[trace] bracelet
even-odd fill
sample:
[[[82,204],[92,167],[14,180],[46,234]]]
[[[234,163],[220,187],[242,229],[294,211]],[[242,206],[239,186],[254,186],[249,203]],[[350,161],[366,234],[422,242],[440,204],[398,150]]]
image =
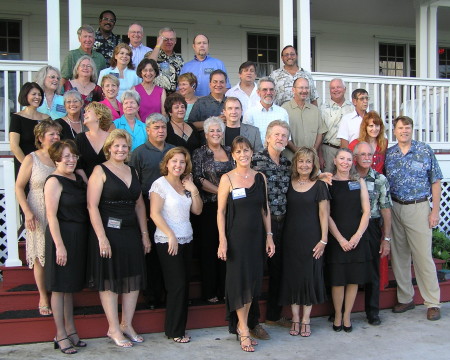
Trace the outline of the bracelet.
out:
[[[141,231],[141,234],[148,234],[148,232],[146,231]]]
[[[384,237],[384,240],[390,242],[391,240],[391,238],[389,237]]]
[[[156,44],[154,48],[160,48],[162,46],[157,45]]]
[[[320,239],[320,243],[323,243],[321,244],[327,245],[327,242],[325,242],[321,240]]]
[[[273,233],[271,232],[267,232],[266,235],[269,235],[273,236]]]
[[[195,197],[199,195],[199,191],[197,191],[197,193],[192,195],[192,197]]]

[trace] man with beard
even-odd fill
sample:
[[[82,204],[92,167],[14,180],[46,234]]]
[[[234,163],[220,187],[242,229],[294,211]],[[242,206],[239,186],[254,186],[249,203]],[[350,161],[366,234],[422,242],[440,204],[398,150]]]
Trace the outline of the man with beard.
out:
[[[260,102],[253,107],[248,109],[244,116],[243,122],[250,125],[256,126],[260,130],[261,140],[264,143],[266,136],[266,129],[270,122],[274,120],[281,120],[287,122],[289,121],[288,112],[279,106],[274,104],[275,94],[275,83],[273,79],[269,77],[264,77],[259,80],[258,85],[257,93],[260,98]]]
[[[103,55],[106,61],[107,65],[109,65],[114,49],[121,41],[120,36],[112,33],[116,22],[116,17],[114,13],[110,10],[104,10],[99,16],[99,27],[95,33],[95,42],[93,48],[93,50],[98,52]]]
[[[227,73],[224,63],[220,60],[209,56],[209,40],[206,35],[198,34],[193,41],[194,59],[184,64],[179,75],[190,72],[192,73],[197,77],[198,84],[195,90],[196,96],[206,96],[210,93],[209,84],[209,78],[211,73],[216,70],[219,69]],[[230,89],[230,84],[228,78],[227,79],[226,87]]]

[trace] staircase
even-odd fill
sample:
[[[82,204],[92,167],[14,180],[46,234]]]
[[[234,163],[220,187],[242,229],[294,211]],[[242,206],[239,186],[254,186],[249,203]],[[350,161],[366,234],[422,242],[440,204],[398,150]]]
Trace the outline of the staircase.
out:
[[[53,317],[40,316],[37,309],[39,299],[39,295],[34,284],[33,272],[23,265],[22,267],[0,267],[3,273],[3,280],[0,284],[0,345],[50,341],[54,337],[55,331]],[[78,331],[82,339],[101,337],[106,335],[108,325],[100,303],[98,292],[86,289],[78,293],[74,294],[75,320]],[[214,327],[227,325],[225,318],[225,306],[223,302],[213,305],[207,304],[201,300],[201,290],[199,281],[191,281],[190,286],[190,302],[187,329]],[[164,332],[165,308],[149,310],[144,307],[144,300],[140,296],[133,324],[137,332],[142,333]],[[380,308],[391,308],[396,302],[396,290],[394,286],[381,291],[380,298]],[[333,310],[330,302],[313,307],[312,316],[321,316],[328,315]],[[442,281],[440,285],[442,302],[450,301],[450,281]],[[364,293],[359,290],[353,311],[357,312],[364,311]],[[423,300],[416,288],[415,304],[422,304]],[[265,315],[265,300],[260,300],[261,316]],[[285,306],[284,315],[290,318],[290,308]],[[439,271],[442,267],[442,261],[436,261],[436,266]],[[264,278],[263,293],[267,290],[267,278]],[[194,263],[194,279],[199,265]],[[390,269],[389,280],[395,280]]]

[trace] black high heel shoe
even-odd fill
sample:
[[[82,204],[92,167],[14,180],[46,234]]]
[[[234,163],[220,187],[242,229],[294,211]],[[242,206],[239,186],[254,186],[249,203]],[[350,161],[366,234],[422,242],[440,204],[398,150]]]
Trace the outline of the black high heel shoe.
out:
[[[56,340],[56,336],[53,341],[54,343],[54,349],[60,349],[61,352],[65,354],[76,354],[77,352],[77,350],[71,345],[63,349],[60,345],[59,343],[62,341],[67,340],[70,342],[71,342],[69,338],[68,337],[58,340]]]
[[[342,326],[344,331],[345,332],[349,333],[352,332],[352,324],[348,327],[347,327],[344,325]]]
[[[72,344],[73,346],[78,347],[86,347],[87,345],[87,343],[81,340],[80,339],[76,331],[73,333],[67,336],[67,337]],[[71,337],[76,335],[77,336],[78,336],[78,342],[76,343],[73,341]]]
[[[337,326],[333,324],[335,323],[333,323],[332,327],[335,332],[339,332],[342,331],[343,328],[345,328],[341,322],[341,325]]]

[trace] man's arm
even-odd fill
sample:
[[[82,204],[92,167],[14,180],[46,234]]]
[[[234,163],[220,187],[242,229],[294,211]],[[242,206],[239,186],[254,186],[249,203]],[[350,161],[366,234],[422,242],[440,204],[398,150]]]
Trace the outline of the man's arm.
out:
[[[441,182],[442,181],[438,180],[431,185],[432,201],[432,206],[433,206],[428,218],[429,222],[429,227],[432,228],[438,225],[440,217],[439,213],[440,209],[441,193]]]
[[[390,238],[391,236],[391,209],[389,208],[383,208],[385,209],[381,209],[381,214],[383,221],[383,233],[384,237]],[[389,255],[390,249],[390,242],[383,239],[380,245],[380,249],[379,253],[381,254],[381,257],[385,257],[385,256]]]
[[[158,60],[158,57],[161,46],[164,40],[165,39],[161,36],[158,36],[157,39],[157,43],[154,47],[152,52],[151,53],[147,53],[146,56],[148,59],[152,59],[156,61]]]

